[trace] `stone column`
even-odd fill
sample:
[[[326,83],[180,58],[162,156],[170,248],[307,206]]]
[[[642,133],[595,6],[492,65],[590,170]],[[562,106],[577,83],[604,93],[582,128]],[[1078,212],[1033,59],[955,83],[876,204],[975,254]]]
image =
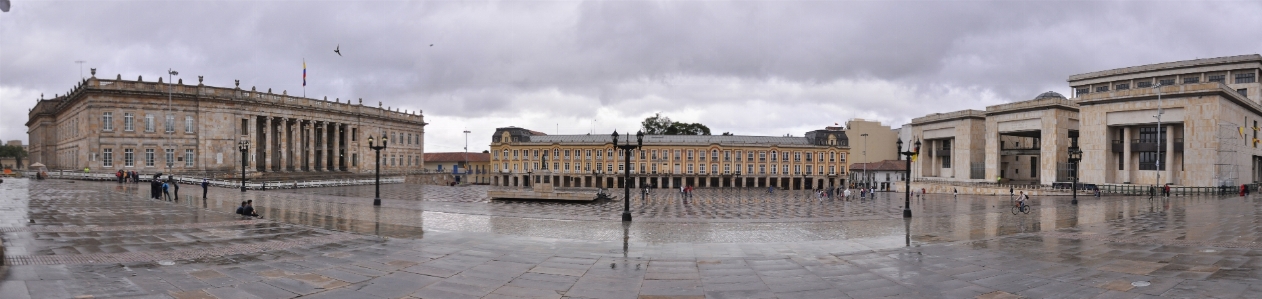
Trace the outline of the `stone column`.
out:
[[[1131,158],[1131,127],[1123,127],[1122,144],[1123,148],[1122,159],[1123,166],[1122,164],[1123,171],[1120,172],[1118,176],[1118,183],[1131,182],[1131,175],[1135,170],[1135,166],[1130,164]]]
[[[328,140],[332,140],[333,156],[332,154],[333,162],[333,167],[328,169],[338,170],[340,173],[342,169],[342,124],[333,124],[333,138]]]
[[[1165,184],[1162,182],[1175,182],[1174,178],[1175,168],[1173,164],[1174,160],[1173,149],[1174,138],[1173,138],[1175,127],[1174,125],[1166,125],[1165,142],[1166,142],[1163,155],[1164,160],[1161,165],[1166,169],[1162,174],[1163,176],[1162,181],[1157,182],[1160,185]]]
[[[289,119],[282,117],[280,120],[280,147],[281,151],[280,158],[280,171],[289,171],[290,163],[289,161],[293,155],[290,152],[290,145],[289,141],[292,135],[289,129]]]
[[[322,155],[324,154],[321,145],[323,137],[321,133],[325,124],[321,121],[313,121],[312,128],[311,144],[312,158],[312,167],[313,171],[323,171],[322,164],[323,164]]]
[[[263,155],[259,158],[263,166],[262,169],[265,171],[272,171],[272,151],[273,147],[272,143],[274,136],[272,129],[272,116],[265,116],[262,125],[263,126],[262,145]]]
[[[315,171],[314,164],[314,148],[313,144],[314,138],[314,128],[315,124],[314,121],[306,120],[305,125],[303,129],[304,137],[302,141],[303,147],[304,171]]]

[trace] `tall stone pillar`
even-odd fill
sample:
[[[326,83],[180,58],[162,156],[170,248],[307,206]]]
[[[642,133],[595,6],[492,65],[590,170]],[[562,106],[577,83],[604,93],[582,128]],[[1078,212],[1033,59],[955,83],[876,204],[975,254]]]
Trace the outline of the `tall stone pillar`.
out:
[[[341,141],[341,123],[334,123],[331,128],[333,136],[331,139],[332,156],[331,165],[330,169],[337,171],[342,170],[341,165],[341,154],[342,150]]]
[[[262,138],[263,142],[259,145],[262,146],[263,155],[259,157],[260,163],[262,163],[262,171],[272,171],[272,143],[273,138],[272,123],[272,116],[265,116],[261,124],[263,128]]]
[[[1174,160],[1173,149],[1174,140],[1173,135],[1175,129],[1173,125],[1166,125],[1165,142],[1163,157],[1162,165],[1166,171],[1162,171],[1162,179],[1157,183],[1162,186],[1166,182],[1170,182],[1175,183],[1174,176],[1175,172],[1175,168],[1173,164]]]
[[[259,122],[259,116],[247,116],[246,119],[246,128],[245,126],[246,141],[250,141],[250,150],[247,150],[245,156],[241,156],[241,159],[246,159],[246,164],[250,165],[249,169],[255,170],[259,170],[259,166],[255,162],[255,157],[259,151],[259,146],[262,146],[259,140],[259,129],[257,129]]]
[[[311,142],[313,155],[312,159],[313,163],[312,162],[313,171],[323,171],[323,160],[322,158],[324,154],[322,144],[324,138],[322,134],[325,123],[321,121],[313,121]]]
[[[1131,165],[1131,133],[1132,127],[1123,127],[1122,146],[1123,146],[1122,161],[1122,170],[1118,177],[1118,183],[1132,182],[1130,173],[1135,173],[1135,165]]]
[[[305,171],[315,171],[314,162],[314,132],[315,122],[310,120],[305,120],[305,125],[303,129],[304,136],[302,140],[303,146],[302,145],[303,150],[304,168]]]
[[[289,171],[290,162],[289,161],[291,157],[289,139],[292,137],[289,129],[288,118],[281,117],[283,118],[279,118],[280,124],[279,134],[280,140],[280,146],[281,154],[279,155],[280,161],[280,171]]]

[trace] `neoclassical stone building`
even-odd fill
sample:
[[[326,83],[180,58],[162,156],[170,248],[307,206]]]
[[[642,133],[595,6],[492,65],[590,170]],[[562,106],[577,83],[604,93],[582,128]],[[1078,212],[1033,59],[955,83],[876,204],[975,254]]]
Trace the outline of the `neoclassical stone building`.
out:
[[[1030,100],[986,107],[985,111],[969,110],[935,114],[913,119],[910,133],[925,143],[920,159],[913,166],[913,178],[944,181],[1003,182],[1046,184],[1071,181],[1076,166],[1069,162],[1068,148],[1077,145],[1083,153],[1077,174],[1082,182],[1100,184],[1118,184],[1206,186],[1234,185],[1258,182],[1262,177],[1262,141],[1258,137],[1262,115],[1262,86],[1257,79],[1262,73],[1262,55],[1253,54],[1172,62],[1107,70],[1070,76],[1068,82],[1074,93],[1072,100],[1054,92],[1046,92]]]
[[[40,100],[29,112],[27,125],[30,143],[28,160],[45,164],[48,168],[81,171],[86,167],[94,172],[137,171],[144,173],[157,172],[222,177],[239,176],[242,158],[237,143],[249,141],[247,176],[275,174],[358,173],[374,170],[373,151],[368,148],[368,136],[389,137],[388,147],[382,153],[382,172],[402,173],[422,170],[424,123],[422,113],[396,111],[346,101],[331,101],[290,96],[286,93],[205,86],[199,76],[197,85],[144,80],[98,79],[93,68],[92,77],[81,82],[66,94]]]
[[[785,189],[810,189],[846,185],[847,158],[850,151],[848,135],[839,126],[807,132],[804,137],[651,135],[644,136],[642,149],[631,157],[632,186],[655,186],[659,188],[675,188],[688,185],[696,187],[775,187]],[[526,187],[533,183],[547,183],[559,187],[582,187],[615,188],[623,186],[624,161],[620,151],[615,149],[610,135],[551,135],[516,127],[498,128],[492,136],[490,148],[493,185]],[[538,178],[540,173],[549,173],[538,182],[529,182],[531,176]]]

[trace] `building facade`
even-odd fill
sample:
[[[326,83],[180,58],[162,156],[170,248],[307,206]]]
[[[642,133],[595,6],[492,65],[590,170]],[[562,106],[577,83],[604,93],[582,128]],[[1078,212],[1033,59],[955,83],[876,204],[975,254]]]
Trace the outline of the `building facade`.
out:
[[[883,125],[879,122],[855,118],[850,120],[845,123],[845,130],[848,136],[851,138],[850,143],[853,154],[850,158],[849,163],[861,163],[876,162],[888,160],[893,160],[898,158],[896,147],[896,143],[898,136],[897,130],[892,129],[888,126]]]
[[[677,188],[682,186],[707,187],[749,187],[766,188],[772,186],[783,189],[809,189],[846,185],[845,172],[850,151],[847,134],[839,126],[809,132],[803,137],[655,135],[643,136],[643,147],[630,157],[632,180],[631,186]],[[492,185],[526,187],[533,183],[547,183],[560,187],[619,188],[623,186],[624,156],[615,148],[610,135],[551,135],[516,127],[497,128],[491,138]],[[634,134],[624,134],[620,144],[636,142]],[[550,173],[537,182],[527,179],[540,173]]]
[[[460,177],[460,183],[489,184],[491,177],[489,152],[472,153],[460,152],[440,152],[438,153],[425,153],[422,167],[425,172],[448,173]]]
[[[399,173],[420,170],[423,163],[424,122],[420,112],[399,112],[348,101],[311,99],[249,89],[212,87],[199,84],[148,82],[143,80],[97,79],[93,68],[92,77],[81,82],[66,94],[40,100],[30,111],[27,123],[30,147],[28,160],[45,164],[49,169],[84,170],[111,172],[122,170],[150,173],[160,172],[218,177],[239,176],[243,162],[238,142],[249,141],[246,169],[251,177],[275,173],[369,172],[374,169],[373,151],[368,148],[368,137],[373,136],[378,144],[388,137],[387,149],[381,152],[381,171]]]
[[[909,134],[924,143],[920,159],[913,164],[913,177],[926,180],[1047,184],[1070,181],[1076,174],[1082,182],[1100,184],[1119,184],[1207,186],[1233,185],[1256,182],[1262,177],[1262,150],[1257,136],[1262,115],[1262,85],[1257,81],[1262,72],[1262,55],[1257,54],[1163,63],[1073,75],[1068,80],[1075,97],[1070,100],[1055,92],[1046,92],[1030,100],[986,107],[985,111],[969,110],[935,114],[913,119]],[[1082,162],[1075,164],[1069,160],[1069,148],[1077,146],[1082,152]]]
[[[855,163],[849,165],[850,169],[849,177],[853,183],[849,186],[855,188],[871,188],[884,191],[894,189],[896,183],[905,181],[907,176],[906,167],[906,160],[886,160],[882,161],[869,163]]]

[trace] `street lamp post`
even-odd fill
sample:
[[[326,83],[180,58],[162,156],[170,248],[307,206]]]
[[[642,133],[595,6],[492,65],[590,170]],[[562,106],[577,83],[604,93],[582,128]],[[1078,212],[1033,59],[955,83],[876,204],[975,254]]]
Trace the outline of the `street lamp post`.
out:
[[[867,165],[870,161],[867,160],[866,152],[867,144],[867,138],[870,134],[864,133],[860,135],[864,138],[864,151],[863,149],[864,160],[863,169],[864,187],[867,188],[869,183],[868,175],[866,171],[866,167]]]
[[[381,206],[380,189],[380,151],[387,147],[388,138],[384,134],[380,137],[381,141],[380,147],[376,145],[373,137],[369,135],[368,141],[371,149],[375,151],[376,172],[375,179],[375,197],[373,203],[374,206]]]
[[[1071,190],[1073,194],[1071,204],[1078,205],[1077,195],[1077,191],[1076,187],[1078,180],[1078,176],[1079,170],[1078,168],[1080,160],[1081,160],[1082,152],[1075,142],[1068,150],[1068,158],[1069,162],[1073,164],[1073,180]]]
[[[467,142],[468,134],[471,133],[469,130],[464,130],[463,132],[465,135],[464,159],[464,165],[466,169],[466,173],[468,173],[470,168],[468,160],[467,151],[468,153],[467,146]],[[466,183],[468,179],[466,177]]]
[[[247,140],[242,140],[238,142],[238,148],[241,152],[242,173],[241,174],[241,192],[246,192],[246,187],[245,183],[246,177],[246,172],[248,156],[247,155],[249,148],[250,142]]]
[[[1157,145],[1155,168],[1157,172],[1157,184],[1161,186],[1161,162],[1163,159],[1161,152],[1161,148],[1164,144],[1164,139],[1162,138],[1161,121],[1161,117],[1163,113],[1162,108],[1161,92],[1160,88],[1163,85],[1158,82],[1153,88],[1157,90],[1158,107],[1156,116],[1154,116],[1157,120],[1157,125],[1156,129],[1157,137]]]
[[[172,113],[173,83],[172,79],[174,75],[178,75],[178,72],[170,69],[168,71],[168,101],[167,112],[164,118],[166,117],[164,126],[175,126],[169,122],[174,120]],[[172,157],[166,157],[165,151],[169,150],[171,134],[173,134],[174,128],[170,131],[164,130],[165,135],[163,148],[164,152],[164,158],[174,158],[174,150],[172,150]],[[166,159],[166,170],[169,175],[171,172],[170,168],[173,163],[170,159]]]
[[[901,147],[903,143],[900,138],[897,142],[897,148],[898,154],[904,155],[907,157],[906,164],[907,168],[905,171],[906,175],[905,188],[905,202],[903,214],[904,218],[908,218],[912,216],[912,213],[910,209],[910,197],[911,191],[910,187],[911,175],[910,171],[911,169],[911,160],[913,156],[918,154],[921,145],[921,141],[917,140],[914,145],[914,151],[909,146],[909,151],[901,151]]]
[[[619,135],[615,130],[612,135],[613,145],[614,147],[623,151],[624,165],[624,210],[622,216],[622,221],[626,222],[633,221],[629,211],[630,203],[630,180],[631,182],[630,172],[631,166],[629,162],[633,151],[642,147],[644,132],[639,130],[636,135],[637,139],[635,144],[630,144],[629,135],[627,135],[628,140],[622,145],[617,144]]]

